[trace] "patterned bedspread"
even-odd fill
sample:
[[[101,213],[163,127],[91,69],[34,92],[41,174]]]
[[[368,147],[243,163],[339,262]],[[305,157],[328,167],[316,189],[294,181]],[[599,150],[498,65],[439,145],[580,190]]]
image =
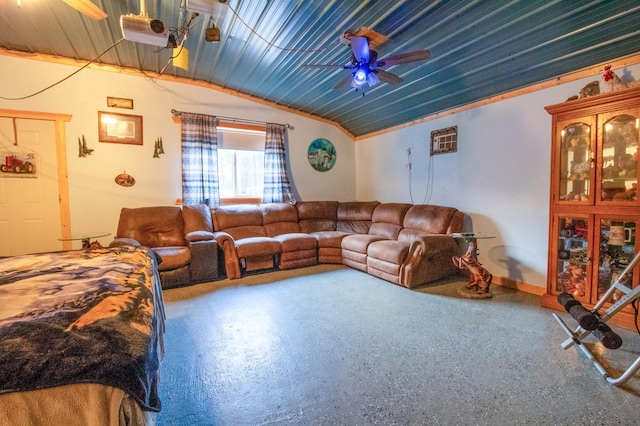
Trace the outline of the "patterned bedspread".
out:
[[[146,411],[159,411],[161,406],[157,390],[158,370],[162,355],[162,335],[164,331],[164,308],[157,272],[157,260],[150,250],[138,247],[126,246],[111,249],[83,250],[27,255],[0,259],[0,393],[32,390],[77,383],[98,383],[122,389],[134,397]]]

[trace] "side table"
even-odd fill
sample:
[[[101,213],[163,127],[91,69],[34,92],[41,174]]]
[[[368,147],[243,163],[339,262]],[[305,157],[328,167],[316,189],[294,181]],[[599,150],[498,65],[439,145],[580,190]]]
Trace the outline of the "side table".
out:
[[[493,278],[492,274],[479,263],[477,259],[478,254],[477,243],[477,239],[486,239],[495,238],[496,236],[492,234],[480,233],[454,233],[450,236],[457,239],[464,239],[467,244],[467,251],[462,257],[454,256],[452,259],[454,265],[460,269],[466,268],[469,272],[469,283],[464,287],[459,289],[458,292],[463,297],[478,299],[485,298],[491,298],[492,294],[489,288]]]
[[[78,240],[82,241],[82,249],[102,248],[102,246],[97,240],[91,243],[91,238],[98,238],[105,237],[111,235],[111,233],[104,232],[102,233],[95,233],[90,235],[72,236],[70,238],[58,239],[60,241],[78,241]]]

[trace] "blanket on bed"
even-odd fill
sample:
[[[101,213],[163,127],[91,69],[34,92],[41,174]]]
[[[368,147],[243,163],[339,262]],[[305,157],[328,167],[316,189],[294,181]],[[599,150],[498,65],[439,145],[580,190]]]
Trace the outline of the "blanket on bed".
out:
[[[157,391],[159,366],[162,356],[162,334],[164,330],[164,309],[157,271],[157,260],[151,251],[145,248],[125,246],[111,249],[81,250],[18,256],[0,259],[0,393],[41,389],[76,383],[96,383],[120,388],[136,399],[145,410],[159,411],[161,406]]]

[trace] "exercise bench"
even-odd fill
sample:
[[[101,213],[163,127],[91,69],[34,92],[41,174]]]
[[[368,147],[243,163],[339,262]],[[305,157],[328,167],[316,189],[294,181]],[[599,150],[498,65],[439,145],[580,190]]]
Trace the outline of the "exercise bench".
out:
[[[617,378],[612,377],[596,359],[590,350],[583,342],[585,338],[592,334],[601,340],[604,346],[610,349],[617,349],[622,343],[621,339],[606,323],[617,313],[625,307],[640,298],[640,286],[632,289],[623,284],[629,280],[633,269],[640,260],[640,252],[638,252],[633,259],[590,311],[585,308],[568,293],[562,293],[558,296],[558,300],[576,321],[580,324],[574,332],[556,313],[552,314],[569,337],[562,344],[562,348],[566,350],[572,346],[577,345],[602,375],[610,384],[617,385],[623,384],[640,369],[640,356]],[[601,314],[600,310],[617,290],[624,295]]]

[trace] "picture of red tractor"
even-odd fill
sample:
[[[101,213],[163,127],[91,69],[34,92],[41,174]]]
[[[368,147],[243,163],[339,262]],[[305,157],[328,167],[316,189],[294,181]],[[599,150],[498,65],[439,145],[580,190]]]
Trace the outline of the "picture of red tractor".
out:
[[[33,174],[35,171],[35,165],[29,161],[20,159],[15,154],[10,154],[5,157],[5,163],[0,166],[0,171],[4,173],[14,173],[18,174],[23,173]]]

